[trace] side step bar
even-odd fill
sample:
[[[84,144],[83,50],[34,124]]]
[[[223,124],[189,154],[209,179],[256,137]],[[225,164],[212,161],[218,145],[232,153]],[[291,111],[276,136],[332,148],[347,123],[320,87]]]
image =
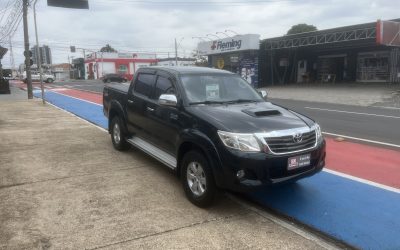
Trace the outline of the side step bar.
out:
[[[129,143],[135,147],[143,151],[149,155],[153,157],[170,168],[174,170],[176,169],[177,165],[177,160],[175,157],[161,149],[157,147],[152,144],[145,141],[144,140],[137,137],[134,137],[126,140]]]

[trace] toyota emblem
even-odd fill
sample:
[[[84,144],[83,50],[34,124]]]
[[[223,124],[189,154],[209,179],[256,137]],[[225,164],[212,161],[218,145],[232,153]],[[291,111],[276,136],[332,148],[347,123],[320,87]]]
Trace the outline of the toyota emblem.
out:
[[[296,143],[298,143],[302,141],[303,140],[302,133],[297,133],[293,135],[293,141]]]

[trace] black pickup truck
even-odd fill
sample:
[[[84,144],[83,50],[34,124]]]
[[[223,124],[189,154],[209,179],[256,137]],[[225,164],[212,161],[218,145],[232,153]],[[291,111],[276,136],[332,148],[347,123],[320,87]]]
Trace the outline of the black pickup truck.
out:
[[[103,94],[104,113],[109,119],[109,131],[113,145],[118,150],[125,150],[132,145],[155,158],[176,172],[181,179],[187,198],[196,205],[204,207],[212,204],[216,193],[219,188],[243,192],[270,185],[293,182],[301,178],[313,175],[322,170],[325,164],[325,143],[319,125],[310,118],[266,101],[266,91],[258,92],[239,76],[227,71],[198,67],[148,67],[139,69],[130,85],[114,84],[105,86]]]

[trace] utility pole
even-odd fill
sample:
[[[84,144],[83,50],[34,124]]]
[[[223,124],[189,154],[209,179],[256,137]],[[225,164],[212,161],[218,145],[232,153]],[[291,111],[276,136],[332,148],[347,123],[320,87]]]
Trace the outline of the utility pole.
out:
[[[27,87],[28,99],[33,99],[32,79],[31,78],[30,60],[29,45],[28,23],[27,21],[28,3],[29,5],[28,0],[23,0],[23,19],[24,39],[24,45],[25,51],[24,56],[25,54],[25,66],[27,81]]]
[[[37,60],[37,65],[39,69],[40,81],[41,91],[41,95],[43,104],[45,104],[44,88],[43,81],[43,75],[42,64],[41,60],[42,60],[40,53],[40,49],[39,45],[38,36],[37,24],[36,17],[36,6],[37,0],[35,0],[33,7],[34,15],[35,36],[36,40],[36,44]],[[43,54],[45,55],[45,51]]]
[[[15,64],[13,52],[12,43],[12,39],[11,36],[9,40],[10,48],[10,58],[11,72],[11,76],[14,77]]]
[[[176,64],[174,65],[178,66],[177,50],[177,42],[175,37],[175,62]]]

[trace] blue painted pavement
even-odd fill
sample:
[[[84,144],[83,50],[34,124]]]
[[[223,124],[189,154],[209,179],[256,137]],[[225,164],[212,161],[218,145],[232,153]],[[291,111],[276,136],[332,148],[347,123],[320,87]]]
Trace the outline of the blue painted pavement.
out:
[[[270,188],[250,194],[251,198],[262,205],[273,209],[325,233],[356,247],[364,249],[400,249],[400,194],[348,179],[326,172],[322,172],[314,176],[300,181],[295,184]],[[107,120],[103,114],[101,106],[52,92],[46,91],[46,99],[53,104],[93,123],[107,129]],[[40,97],[40,93],[34,92],[35,96]]]
[[[85,101],[50,91],[46,91],[45,97],[46,101],[60,108],[68,111],[105,129],[108,129],[108,122],[107,118],[103,115],[103,109],[102,105],[98,105]],[[36,89],[33,93],[35,97],[41,98],[41,92]]]

